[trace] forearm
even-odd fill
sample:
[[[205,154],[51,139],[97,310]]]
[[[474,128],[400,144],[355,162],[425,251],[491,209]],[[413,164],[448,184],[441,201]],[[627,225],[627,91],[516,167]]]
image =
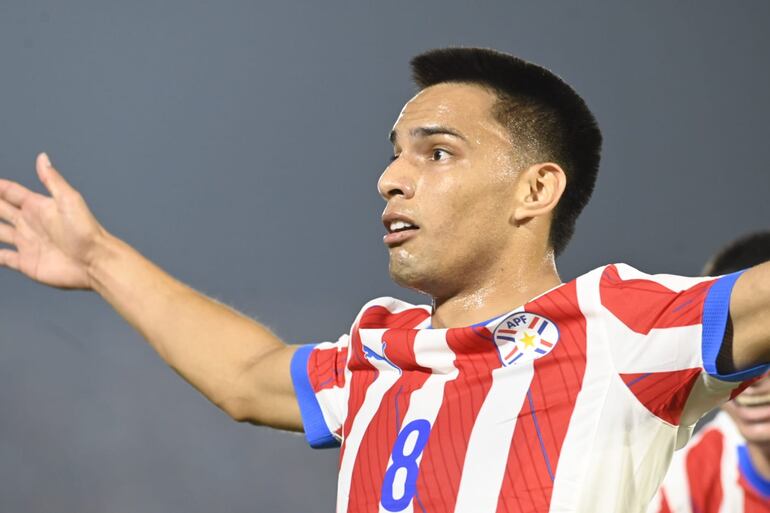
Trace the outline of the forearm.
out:
[[[272,357],[287,350],[286,345],[265,327],[228,307],[197,292],[167,274],[124,242],[107,234],[96,246],[88,270],[92,286],[106,301],[140,333],[169,365],[220,408],[239,420],[250,420],[289,428],[296,427],[292,421],[269,415],[260,416],[255,410],[270,409],[280,405],[271,404],[291,394],[290,383],[282,389],[280,381],[289,381],[288,370],[276,380],[259,382],[259,371],[255,376],[254,369],[273,358],[275,365],[287,365],[286,356]],[[260,402],[260,397],[265,398],[265,404],[243,404],[250,401]],[[281,369],[266,369],[266,373],[275,373]],[[273,389],[259,391],[260,386]]]

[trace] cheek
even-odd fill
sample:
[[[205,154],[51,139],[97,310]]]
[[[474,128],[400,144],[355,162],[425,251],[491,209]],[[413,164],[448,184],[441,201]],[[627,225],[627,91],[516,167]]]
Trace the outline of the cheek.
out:
[[[424,198],[425,212],[435,222],[434,226],[443,230],[448,230],[453,228],[465,230],[478,229],[500,229],[508,223],[511,194],[505,184],[500,185],[487,182],[454,180],[430,185],[426,183],[426,194]]]

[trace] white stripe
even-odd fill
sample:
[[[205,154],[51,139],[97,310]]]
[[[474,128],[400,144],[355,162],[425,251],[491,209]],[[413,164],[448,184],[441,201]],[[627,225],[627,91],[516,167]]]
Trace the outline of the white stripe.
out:
[[[725,412],[720,412],[713,422],[716,427],[721,430],[724,436],[721,463],[721,482],[723,498],[719,513],[727,513],[744,512],[745,492],[739,481],[740,473],[737,450],[739,445],[745,443],[736,426]]]
[[[586,319],[587,355],[586,367],[581,388],[576,400],[557,465],[549,512],[554,513],[583,513],[606,512],[640,513],[644,511],[657,488],[673,453],[676,428],[662,422],[637,401],[635,397],[619,377],[613,365],[609,346],[617,341],[607,336],[605,329],[606,312],[600,304],[599,289],[600,269],[577,279],[577,292],[580,309]]]
[[[609,347],[619,373],[637,373],[671,371],[702,367],[701,344],[702,325],[694,325],[653,329],[646,335],[634,332],[612,314],[611,310],[605,309],[607,337],[610,342]],[[675,292],[684,291],[702,282],[714,279],[707,277],[697,277],[693,278],[662,274],[650,275],[637,270],[625,264],[616,264],[619,276],[624,280],[645,280],[657,283]]]
[[[689,482],[687,478],[686,459],[687,449],[682,449],[675,452],[672,462],[665,477],[662,487],[665,491],[669,506],[672,511],[678,513],[692,513],[690,497]],[[651,508],[648,513],[658,513],[658,509],[653,510]]]
[[[647,509],[647,513],[658,513],[662,504],[662,497],[659,491],[653,498],[649,505]]]
[[[424,367],[433,369],[434,373],[428,377],[421,388],[412,392],[410,396],[409,407],[405,414],[399,430],[411,422],[418,419],[425,419],[433,426],[444,399],[444,387],[447,382],[457,378],[458,371],[454,365],[455,355],[446,342],[446,330],[423,330],[418,333],[414,342],[414,351],[417,364]],[[415,499],[404,509],[402,513],[413,513]],[[394,497],[403,497],[403,483],[400,488],[394,491]],[[424,451],[416,459],[418,470]],[[390,513],[383,507],[380,503],[380,513]],[[386,469],[392,465],[393,461],[391,456]]]
[[[345,451],[340,464],[337,497],[337,513],[347,513],[352,473],[362,439],[371,421],[379,408],[385,393],[396,383],[400,375],[391,365],[384,361],[372,358],[367,360],[379,371],[378,376],[366,391],[365,398],[353,422],[349,433],[345,433]],[[381,338],[386,329],[367,329],[359,331],[362,344],[381,354]]]
[[[534,374],[533,361],[520,366],[500,368],[492,371],[492,385],[479,411],[470,435],[454,513],[495,513],[497,506],[498,498],[505,472],[512,438],[518,417]]]
[[[594,320],[602,315],[598,296],[599,282],[603,267],[576,279],[576,285],[579,308],[586,318],[586,365],[581,389],[577,396],[556,468],[554,483],[551,499],[550,511],[574,511],[584,490],[585,470],[585,462],[591,455],[591,444],[595,439],[602,411],[605,406],[607,381],[613,367],[605,346],[606,342],[601,325]]]
[[[335,438],[340,439],[336,432],[342,425],[344,414],[344,406],[341,399],[344,395],[344,389],[334,386],[335,387],[322,389],[314,394],[319,404],[321,413],[326,426],[329,431]]]
[[[701,337],[702,324],[650,330],[649,334],[645,335],[634,332],[614,316],[608,310],[605,318],[607,335],[611,342],[609,346],[616,367],[619,373],[638,373],[675,371],[702,367]]]

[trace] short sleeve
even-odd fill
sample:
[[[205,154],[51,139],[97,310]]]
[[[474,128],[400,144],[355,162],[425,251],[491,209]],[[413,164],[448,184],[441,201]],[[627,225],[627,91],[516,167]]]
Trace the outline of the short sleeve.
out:
[[[606,334],[614,366],[623,381],[640,402],[661,419],[673,425],[690,425],[707,412],[733,396],[753,379],[765,372],[769,366],[763,365],[731,374],[720,374],[716,367],[716,359],[725,338],[731,292],[740,272],[720,277],[692,278],[670,275],[647,275],[623,263],[605,267],[600,280],[601,303],[606,313]]]
[[[302,346],[294,353],[291,364],[291,375],[302,418],[306,439],[313,448],[339,447],[346,409],[346,382],[345,373],[348,351],[349,337],[345,334],[336,342],[327,342]]]

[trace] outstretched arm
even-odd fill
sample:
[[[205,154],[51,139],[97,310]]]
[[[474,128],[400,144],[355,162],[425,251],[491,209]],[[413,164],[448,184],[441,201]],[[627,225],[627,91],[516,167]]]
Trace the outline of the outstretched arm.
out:
[[[302,423],[289,372],[291,357],[295,349],[286,345],[265,327],[228,307],[197,292],[171,277],[124,242],[107,232],[92,215],[81,195],[54,169],[46,155],[41,153],[36,162],[38,176],[52,196],[35,193],[16,183],[0,179],[0,221],[0,242],[10,245],[14,249],[0,249],[0,266],[6,266],[42,283],[59,288],[94,289],[144,337],[168,364],[215,404],[236,419],[285,429],[302,430]]]
[[[746,270],[735,283],[730,300],[730,317],[733,337],[732,341],[733,361],[736,370],[743,370],[761,364],[770,363],[770,262],[766,262]]]

